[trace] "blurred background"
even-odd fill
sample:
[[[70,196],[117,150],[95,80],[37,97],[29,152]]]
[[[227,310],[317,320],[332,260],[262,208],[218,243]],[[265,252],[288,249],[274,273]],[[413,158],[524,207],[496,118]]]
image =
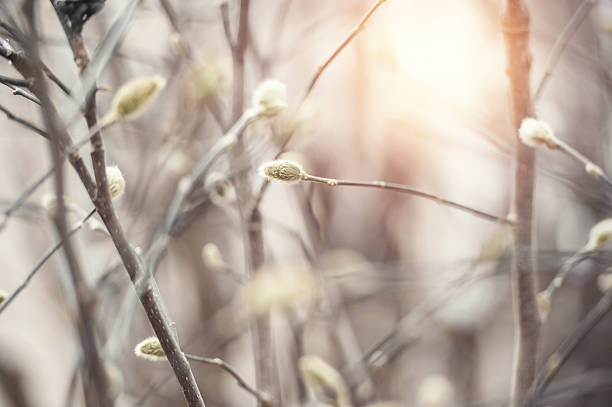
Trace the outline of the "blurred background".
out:
[[[287,85],[288,108],[278,117],[255,122],[244,134],[244,154],[220,160],[192,194],[186,218],[173,233],[155,274],[185,352],[227,360],[253,385],[257,382],[251,322],[270,315],[270,347],[275,355],[280,405],[302,405],[326,401],[303,381],[299,359],[314,354],[339,371],[355,406],[391,399],[409,406],[507,405],[513,349],[512,311],[509,280],[511,244],[510,229],[416,197],[379,190],[302,183],[295,185],[269,184],[260,205],[265,265],[251,274],[245,216],[252,202],[243,185],[257,192],[263,182],[255,169],[275,156],[291,134],[284,156],[300,162],[310,174],[334,178],[402,183],[504,218],[511,210],[515,146],[500,18],[501,0],[386,1],[363,30],[326,69],[304,105],[300,103],[312,76],[373,4],[372,0],[250,0],[244,83],[245,107],[259,82],[271,77]],[[158,73],[168,83],[156,102],[139,117],[103,132],[108,162],[119,166],[127,182],[125,195],[114,204],[132,245],[146,255],[180,180],[232,124],[233,63],[222,18],[225,9],[231,37],[236,38],[240,1],[171,1],[179,34],[159,1],[141,0],[124,39],[97,82],[109,90],[97,92],[99,117],[109,110],[115,90],[131,78]],[[0,405],[84,406],[82,383],[75,373],[80,357],[74,294],[61,250],[44,265],[28,287],[0,316]],[[119,406],[183,406],[183,396],[168,364],[135,357],[133,346],[153,333],[111,241],[95,218],[72,239],[98,303],[96,320]],[[549,123],[560,137],[607,171],[612,171],[610,104],[612,53],[612,1],[591,1],[535,106],[538,117]],[[590,227],[611,214],[610,193],[579,164],[557,151],[538,150],[535,213],[539,286],[547,284],[563,262],[587,242]],[[58,237],[47,209],[54,183],[47,180],[0,229],[0,291],[13,292]],[[573,354],[550,389],[549,406],[609,406],[612,399],[612,321],[608,315]],[[52,165],[47,141],[2,114],[0,118],[0,211],[5,209]],[[550,317],[544,325],[539,357],[545,359],[601,296],[596,277],[608,269],[605,250],[579,265],[553,299]],[[547,58],[561,32],[584,1],[546,0],[527,2],[531,13],[532,87],[536,88],[547,69]],[[68,87],[79,83],[72,53],[50,2],[38,1],[41,58]],[[218,367],[191,362],[207,406],[256,406],[256,400]],[[109,0],[86,24],[83,32],[87,48],[93,52],[125,3]],[[71,224],[93,207],[75,172],[65,169]],[[38,106],[1,86],[0,105],[43,128]],[[8,21],[7,15],[24,24],[18,0],[5,4],[0,21]],[[20,77],[7,60],[0,60],[0,76]],[[70,106],[71,98],[53,89],[56,106]],[[88,134],[84,120],[72,138]],[[89,166],[88,146],[80,150]],[[22,389],[24,399],[13,401]]]

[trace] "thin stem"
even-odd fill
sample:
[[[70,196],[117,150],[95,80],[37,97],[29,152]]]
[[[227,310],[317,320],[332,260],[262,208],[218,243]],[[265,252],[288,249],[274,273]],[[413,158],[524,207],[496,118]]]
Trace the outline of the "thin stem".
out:
[[[4,311],[17,296],[28,286],[32,279],[42,267],[52,256],[56,252],[61,248],[65,241],[77,232],[93,215],[96,211],[95,207],[87,215],[71,228],[63,238],[53,246],[46,250],[34,267],[28,274],[24,280],[11,294],[11,295],[0,304],[0,314]]]
[[[541,97],[544,89],[551,77],[555,68],[571,39],[575,34],[580,26],[596,3],[598,0],[584,0],[576,10],[559,35],[556,39],[554,44],[547,58],[544,73],[536,86],[536,90],[534,96],[534,101],[538,101]]]
[[[541,322],[537,308],[535,266],[533,259],[532,232],[532,224],[535,180],[535,152],[531,148],[518,141],[515,156],[514,193],[513,205],[518,225],[514,230],[512,267],[511,272],[515,343],[510,395],[510,399],[515,403],[523,397],[534,379],[536,368],[536,359]],[[531,60],[529,48],[529,12],[522,0],[507,0],[502,17],[502,24],[507,62],[507,73],[509,78],[514,127],[516,134],[524,118],[534,116],[529,83]]]
[[[180,43],[180,46],[184,52],[187,58],[191,58],[192,54],[192,48],[185,36],[181,27],[177,14],[169,0],[160,0],[163,9],[166,16],[176,35],[178,35]]]
[[[29,92],[26,91],[8,82],[0,82],[4,84],[12,90],[13,95],[21,96],[28,100],[29,100],[39,105],[40,105],[40,100],[35,96]]]
[[[240,0],[239,20],[236,41],[232,43],[230,38],[228,38],[232,52],[233,68],[233,78],[232,120],[237,120],[244,110],[244,86],[245,64],[245,54],[248,43],[248,21],[250,0]],[[226,35],[229,28],[225,24]]]
[[[257,389],[247,383],[245,379],[241,376],[235,368],[231,365],[219,358],[209,358],[186,353],[184,354],[188,359],[199,362],[212,365],[217,366],[224,370],[234,377],[237,381],[238,385],[254,396],[259,401],[266,403],[270,402],[270,397],[267,393],[258,391]]]
[[[49,138],[47,133],[32,123],[26,120],[15,115],[7,109],[0,105],[0,110],[6,115],[8,119],[14,121],[19,124],[32,131],[48,139]]]
[[[44,174],[37,179],[29,186],[26,189],[19,197],[12,202],[4,212],[4,217],[0,223],[0,230],[1,230],[12,214],[23,205],[29,196],[47,179],[52,175],[53,175],[56,167],[55,166],[50,169]]]
[[[556,147],[581,163],[585,166],[585,169],[589,174],[601,179],[608,187],[612,188],[612,182],[608,176],[604,173],[603,169],[595,164],[589,159],[564,141],[560,139],[555,137]]]
[[[576,348],[586,337],[591,330],[609,313],[612,308],[612,291],[607,291],[600,300],[579,323],[572,333],[563,341],[554,353],[550,355],[545,364],[538,374],[526,398],[525,406],[531,407],[537,404],[538,398],[540,398],[548,386],[556,376],[564,364]]]
[[[588,258],[588,254],[591,253],[586,246],[574,254],[563,263],[560,268],[558,272],[550,283],[544,291],[548,295],[546,296],[552,297],[556,289],[560,288],[564,282],[565,278],[570,271],[584,260]]]
[[[386,2],[386,0],[377,0],[369,10],[362,18],[359,22],[347,36],[344,40],[332,53],[319,68],[309,84],[303,97],[302,102],[307,99],[313,89],[321,76],[326,69],[331,63],[343,50],[366,26],[368,21],[382,4]]]
[[[29,87],[31,82],[25,79],[13,78],[2,75],[0,75],[0,83],[10,85],[22,87]]]
[[[454,208],[489,221],[507,225],[514,226],[515,224],[512,220],[487,213],[440,197],[405,185],[380,181],[358,181],[334,179],[315,176],[308,174],[304,174],[302,180],[322,183],[330,187],[341,186],[348,186],[374,188],[389,190],[409,194],[430,200],[442,205]]]

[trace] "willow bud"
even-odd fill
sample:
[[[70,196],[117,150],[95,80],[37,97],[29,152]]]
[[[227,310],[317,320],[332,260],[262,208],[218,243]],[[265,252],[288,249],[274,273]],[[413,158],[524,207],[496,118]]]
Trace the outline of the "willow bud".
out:
[[[158,338],[153,336],[143,340],[135,346],[134,351],[135,355],[142,358],[153,361],[158,361],[163,360],[167,357]]]
[[[166,82],[164,78],[158,75],[135,78],[129,81],[118,90],[113,100],[111,110],[102,121],[106,125],[119,120],[125,120],[133,118],[146,109],[153,101],[157,95],[165,86]]]
[[[252,102],[255,107],[262,109],[262,114],[268,116],[275,116],[287,107],[286,94],[286,86],[280,81],[272,79],[267,79],[260,83],[255,90],[253,94]]]
[[[552,128],[545,122],[532,118],[527,118],[523,120],[519,130],[519,137],[523,143],[531,147],[546,146],[552,149],[559,147],[558,141],[554,135]]]
[[[303,179],[306,175],[300,164],[293,161],[287,160],[276,160],[263,164],[259,169],[260,175],[272,180],[285,183],[296,183]]]
[[[106,175],[109,189],[112,199],[118,198],[123,194],[125,187],[125,181],[123,177],[121,172],[117,166],[110,166],[106,168]]]

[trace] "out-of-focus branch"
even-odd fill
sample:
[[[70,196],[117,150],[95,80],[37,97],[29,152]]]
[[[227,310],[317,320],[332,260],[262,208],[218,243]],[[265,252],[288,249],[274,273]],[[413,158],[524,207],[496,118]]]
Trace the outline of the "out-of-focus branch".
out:
[[[42,267],[52,256],[56,252],[61,248],[66,238],[68,238],[75,234],[83,225],[96,211],[94,208],[90,213],[68,231],[64,238],[48,249],[46,251],[39,260],[23,281],[0,305],[0,315],[10,304],[29,284],[32,279]]]
[[[583,1],[572,16],[556,39],[554,44],[547,58],[544,72],[537,84],[533,99],[535,103],[541,98],[544,89],[551,77],[558,62],[563,54],[571,39],[575,34],[583,22],[597,2],[597,0],[583,0]]]
[[[513,207],[518,225],[514,230],[513,264],[511,273],[513,304],[515,327],[515,344],[510,397],[513,402],[522,398],[534,379],[536,364],[536,356],[541,322],[538,314],[536,298],[535,264],[532,253],[532,230],[533,202],[535,179],[535,155],[534,150],[519,141],[516,147],[514,183],[514,198]],[[529,82],[531,59],[529,48],[529,14],[523,0],[507,0],[502,17],[502,25],[506,50],[507,68],[510,84],[513,115],[513,123],[517,136],[522,120],[533,116],[533,112]]]
[[[534,407],[548,386],[556,376],[561,368],[576,348],[586,337],[591,330],[609,313],[612,308],[612,291],[607,291],[599,301],[580,322],[574,330],[561,344],[554,353],[550,355],[545,364],[539,373],[526,397],[525,407]]]
[[[360,21],[347,36],[339,46],[332,53],[318,69],[316,73],[310,82],[302,99],[302,102],[307,99],[316,84],[323,73],[331,63],[356,36],[363,30],[364,30],[368,21],[382,4],[388,0],[377,0],[369,10],[362,18]]]

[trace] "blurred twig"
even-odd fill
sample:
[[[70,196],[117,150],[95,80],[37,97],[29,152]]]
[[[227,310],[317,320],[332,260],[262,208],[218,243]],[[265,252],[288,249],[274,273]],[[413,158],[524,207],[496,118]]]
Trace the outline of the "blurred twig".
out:
[[[42,256],[31,271],[28,274],[24,280],[7,299],[0,304],[0,314],[4,311],[17,296],[27,287],[31,280],[55,252],[61,248],[66,238],[70,237],[79,230],[80,230],[84,223],[97,211],[94,208],[89,214],[76,224],[67,232],[66,236],[57,243],[48,249]]]
[[[575,34],[591,10],[597,2],[597,0],[583,0],[582,2],[565,26],[557,38],[547,58],[544,72],[537,84],[533,99],[536,103],[541,97],[545,87],[553,73],[555,68],[571,39]]]
[[[525,407],[533,407],[551,382],[556,376],[561,368],[579,344],[585,339],[587,335],[609,312],[612,308],[612,291],[607,291],[597,303],[579,323],[572,333],[563,341],[554,353],[549,356],[546,362],[538,374],[526,397]]]
[[[365,28],[368,21],[376,11],[387,0],[377,0],[369,10],[362,18],[360,21],[339,46],[332,53],[318,69],[316,73],[310,82],[302,99],[302,103],[307,99],[314,87],[325,70],[331,63],[353,39]]]

